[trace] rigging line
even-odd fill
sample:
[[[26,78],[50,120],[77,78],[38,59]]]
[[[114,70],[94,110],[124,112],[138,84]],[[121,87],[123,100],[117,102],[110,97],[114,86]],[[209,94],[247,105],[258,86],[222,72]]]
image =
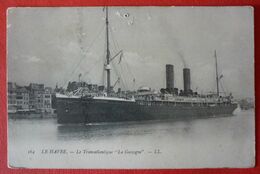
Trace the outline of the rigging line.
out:
[[[225,96],[226,96],[226,92],[223,86],[222,82],[220,82],[221,89],[223,90]]]
[[[116,53],[118,49],[119,51],[119,45],[116,39],[115,38],[113,33],[112,30],[111,25],[110,27],[110,31],[112,40],[115,47],[115,51]],[[128,70],[132,76],[133,77],[134,77],[132,73],[129,69],[130,69],[127,62],[125,62],[127,66]]]
[[[84,53],[84,55],[86,55],[86,54],[94,44],[96,40],[100,37],[101,33],[105,27],[105,25],[103,24],[101,29],[96,36],[95,39],[94,39],[86,50],[87,51],[83,51]],[[72,72],[71,71],[70,75],[69,75],[65,77],[69,77],[69,78],[74,74],[76,69],[80,64],[85,57],[85,56],[82,56],[82,57],[76,65]],[[67,83],[69,79],[66,80],[65,78],[63,85],[61,86],[64,87],[66,83]]]
[[[128,63],[126,59],[124,62],[125,62],[127,68],[126,68],[132,77],[135,78],[135,76],[134,76]]]
[[[123,84],[125,89],[129,89],[128,86],[128,84],[124,82],[124,79],[128,79],[124,77],[122,78],[122,82]],[[124,72],[123,69],[122,65],[120,63],[120,68],[122,72]],[[123,77],[124,75],[124,73],[120,73],[122,74]]]
[[[119,51],[119,45],[117,41],[114,36],[114,32],[113,34],[112,29],[110,25],[109,27],[110,31],[109,29],[111,36],[112,40],[116,51],[116,53],[118,49]]]
[[[105,50],[100,58],[99,56],[99,59],[96,60],[90,68],[89,70],[85,71],[83,75],[82,74],[83,77],[92,71],[93,69],[94,68],[98,65],[100,64],[97,64],[104,60],[103,58],[105,57]],[[102,65],[102,71],[103,71],[103,67],[104,68]],[[103,65],[105,64],[101,64]]]
[[[112,30],[112,28],[113,27],[109,26],[109,30],[113,43],[113,44],[115,48],[116,51],[119,47],[116,47],[119,45],[116,45],[116,44]]]
[[[100,37],[101,32],[103,31],[104,25],[103,26],[98,34],[95,38],[91,43],[85,52],[83,49],[82,51],[84,55],[83,57],[82,55],[82,57],[76,65],[72,72],[71,73],[68,77],[70,78],[70,76],[72,76],[75,72],[77,68],[83,60],[85,58],[86,54],[94,44],[96,40]]]
[[[227,87],[224,87],[225,82],[224,84],[224,77],[221,82],[220,80],[221,84],[221,85],[226,96],[227,96],[227,94],[229,91]]]
[[[104,59],[99,59],[93,63],[93,67],[92,65],[91,67],[88,71],[84,71],[86,72],[81,76],[83,77],[87,74],[91,72],[93,69],[94,68],[98,65],[99,62],[102,62],[100,61]]]
[[[121,61],[125,63],[122,64],[122,68],[127,70],[130,78],[132,78],[131,81],[135,79],[135,77],[132,72],[130,66],[128,64],[127,59],[123,59],[126,61]],[[123,66],[123,65],[126,67],[125,69]],[[121,67],[121,64],[120,65]]]
[[[114,53],[115,55],[118,51],[116,50],[119,50],[119,45],[116,39],[115,38],[114,33],[112,31],[111,25],[110,27],[109,25],[110,29],[109,27],[110,31],[109,29],[110,32],[114,47],[115,47],[115,50],[112,50],[116,53]],[[127,71],[131,74],[129,75],[133,77],[131,78],[135,78],[132,72],[131,71],[129,66],[127,62],[125,61]],[[122,84],[126,90],[128,88],[128,84],[127,86],[125,82],[124,83],[124,78],[123,78],[120,76],[122,83]],[[123,72],[123,65],[120,64],[121,71]],[[123,73],[121,73],[122,75],[123,77]],[[118,76],[118,71],[117,74]],[[115,67],[114,69],[116,69]]]
[[[122,85],[126,90],[128,87],[124,81],[124,79],[125,79],[123,75],[124,75],[123,71],[124,72],[122,69],[122,65],[120,63],[119,66],[121,68],[120,72],[121,70],[121,73],[118,72],[119,69],[115,66],[114,62],[112,60],[112,65],[114,70],[115,70],[117,76],[120,77],[121,83],[122,81]],[[115,51],[112,47],[111,51],[115,53],[116,51],[116,49]]]
[[[115,51],[116,53],[118,49],[119,51],[119,45],[113,34],[111,26],[108,27],[110,27],[110,31],[112,40],[115,47]],[[135,77],[132,72],[130,67],[129,66],[127,61],[125,61],[126,67],[126,68],[132,77],[132,78],[136,78]]]
[[[115,67],[114,63],[112,61],[111,64],[116,75],[118,77],[121,79],[121,75],[119,74],[117,69]]]
[[[130,88],[129,87],[127,83],[126,84],[124,80],[126,79],[124,76],[124,72],[123,74],[124,71],[122,66],[121,63],[119,67],[120,67],[122,74],[121,72],[123,79],[122,77],[122,82],[124,86],[124,87],[126,90]]]
[[[123,78],[122,75],[121,77],[122,73],[120,73],[119,74],[118,69],[115,65],[113,61],[111,63],[114,71],[116,75],[116,76],[120,78],[123,86],[124,86]],[[112,54],[116,54],[116,47],[113,37],[111,37],[113,41],[114,47],[114,49],[112,46],[110,50]]]
[[[112,65],[115,72],[118,77],[120,77],[120,81],[122,82],[122,86],[126,89],[127,89],[123,78],[121,75],[123,74],[121,73],[119,73],[117,68],[115,66],[113,62],[112,61]]]
[[[120,68],[121,72],[122,71],[121,75],[122,74],[122,76],[127,77],[125,79],[131,79],[131,77],[127,75],[129,75],[129,73],[128,73],[125,71],[123,71],[127,68],[124,68],[123,64],[119,64]],[[124,72],[125,72],[127,73],[122,73]],[[128,89],[128,84],[127,87]],[[131,81],[132,80],[130,80],[130,81]]]
[[[79,20],[76,29],[77,27],[78,33],[77,32],[78,43],[79,41],[81,51],[83,51],[84,47],[83,49],[82,43],[83,39],[82,41],[83,34],[83,30],[82,21],[83,21],[82,16],[82,11],[79,9],[77,9],[78,19]]]
[[[112,54],[114,56],[117,52],[117,50],[114,44],[114,48],[112,47],[110,47],[111,56]],[[111,37],[109,37],[113,39],[112,40],[114,39]],[[110,59],[111,59],[111,58],[110,57]]]

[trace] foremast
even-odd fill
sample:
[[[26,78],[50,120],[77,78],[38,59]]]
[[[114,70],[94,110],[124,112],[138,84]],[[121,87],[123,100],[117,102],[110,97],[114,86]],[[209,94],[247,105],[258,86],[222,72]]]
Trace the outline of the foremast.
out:
[[[110,63],[110,57],[109,42],[109,27],[108,12],[108,7],[105,7],[106,19],[105,21],[106,25],[106,63],[105,67],[107,78],[107,93],[108,97],[110,93],[110,68],[111,70]]]

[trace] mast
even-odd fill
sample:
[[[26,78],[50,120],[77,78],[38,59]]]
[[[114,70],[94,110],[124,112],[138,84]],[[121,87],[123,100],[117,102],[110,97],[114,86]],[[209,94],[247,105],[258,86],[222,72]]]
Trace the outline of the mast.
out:
[[[215,49],[214,55],[215,59],[216,71],[216,77],[217,91],[217,96],[219,96],[219,81],[218,70],[217,57],[216,51]]]
[[[107,74],[107,95],[109,95],[110,91],[110,68],[111,70],[110,65],[110,58],[109,43],[109,28],[108,13],[108,8],[106,5],[105,9],[106,13],[106,23],[105,21],[106,25],[106,67],[105,67]]]

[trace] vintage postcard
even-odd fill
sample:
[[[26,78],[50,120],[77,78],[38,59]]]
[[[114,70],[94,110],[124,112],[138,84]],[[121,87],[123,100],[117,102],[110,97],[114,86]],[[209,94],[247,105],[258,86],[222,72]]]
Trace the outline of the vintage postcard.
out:
[[[10,168],[49,168],[118,169],[164,169],[187,168],[246,168],[255,166],[255,104],[254,81],[254,23],[253,8],[249,7],[86,7],[20,8],[9,8],[7,12],[7,56],[8,82],[7,86],[8,104],[8,164]]]

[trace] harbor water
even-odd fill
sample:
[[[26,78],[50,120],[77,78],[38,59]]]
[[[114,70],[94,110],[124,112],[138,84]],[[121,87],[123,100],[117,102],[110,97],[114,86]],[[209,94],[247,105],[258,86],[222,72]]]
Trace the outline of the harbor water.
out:
[[[40,119],[8,119],[8,155],[9,167],[16,168],[90,168],[94,169],[99,168],[189,168],[234,167],[253,167],[255,155],[255,117],[254,110],[249,110],[245,111],[238,111],[234,116],[180,121],[154,121],[119,123],[111,123],[68,125],[64,126],[57,123],[55,118]]]

